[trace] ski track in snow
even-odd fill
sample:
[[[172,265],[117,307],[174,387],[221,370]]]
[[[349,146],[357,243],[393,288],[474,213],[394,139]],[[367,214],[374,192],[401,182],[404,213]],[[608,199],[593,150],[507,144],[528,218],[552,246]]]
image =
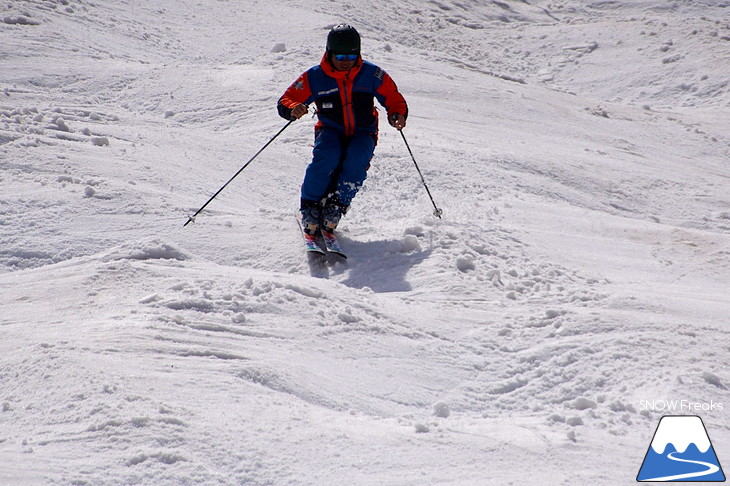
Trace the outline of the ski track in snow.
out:
[[[332,2],[278,2],[273,16],[268,2],[104,2],[35,0],[9,3],[0,15],[0,466],[0,485],[252,484],[535,484],[624,484],[632,484],[661,411],[640,410],[640,400],[675,399],[730,404],[725,356],[730,349],[728,288],[730,271],[730,124],[729,4],[703,1],[528,2],[364,1],[334,8]],[[183,229],[186,219],[285,123],[274,111],[277,98],[294,78],[320,59],[328,28],[346,20],[362,32],[364,55],[390,72],[410,103],[408,140],[444,218],[438,220],[399,135],[384,123],[368,179],[338,231],[350,259],[321,278],[311,277],[294,218],[302,175],[311,154],[313,119],[294,123],[195,220]],[[702,412],[721,460],[730,443],[725,411]]]

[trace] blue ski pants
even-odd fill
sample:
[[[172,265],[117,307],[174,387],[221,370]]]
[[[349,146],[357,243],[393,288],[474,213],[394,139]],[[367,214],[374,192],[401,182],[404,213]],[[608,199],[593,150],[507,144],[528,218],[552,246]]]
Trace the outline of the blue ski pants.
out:
[[[375,135],[368,133],[357,133],[350,137],[346,137],[336,130],[328,127],[320,127],[316,133],[312,160],[306,170],[304,179],[301,189],[302,200],[319,201],[328,195],[333,190],[342,205],[349,206],[352,200],[362,186],[367,176],[367,171],[374,153],[376,142]]]

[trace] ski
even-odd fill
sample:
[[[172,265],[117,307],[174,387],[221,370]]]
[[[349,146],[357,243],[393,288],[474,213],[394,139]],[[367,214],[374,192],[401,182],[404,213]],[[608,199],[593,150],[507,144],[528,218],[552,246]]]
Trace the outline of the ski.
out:
[[[312,235],[305,233],[302,224],[300,215],[296,215],[296,219],[303,238],[305,252],[306,252],[311,275],[320,278],[327,278],[329,273],[327,269],[327,256],[324,244],[320,234]]]
[[[316,235],[310,235],[304,231],[300,216],[298,214],[296,218],[301,232],[308,261],[313,273],[319,275],[324,267],[328,264],[333,265],[346,262],[347,258],[339,243],[336,236],[333,232],[323,231],[318,231]]]
[[[315,253],[325,255],[325,251],[322,247],[320,240],[317,235],[310,235],[306,233],[302,233],[303,237],[305,246],[305,250],[309,253]]]
[[[336,262],[337,260],[342,261],[347,259],[347,256],[344,252],[336,236],[333,232],[325,231],[321,231],[321,232],[325,247],[328,254],[328,261]]]

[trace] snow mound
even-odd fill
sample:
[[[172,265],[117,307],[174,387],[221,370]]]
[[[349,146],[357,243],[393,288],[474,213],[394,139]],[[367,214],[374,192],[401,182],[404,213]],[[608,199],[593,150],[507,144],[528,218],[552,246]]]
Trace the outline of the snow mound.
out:
[[[191,257],[170,243],[164,241],[160,239],[154,238],[121,245],[113,250],[103,258],[104,262],[122,260],[175,260],[182,261],[189,260]]]

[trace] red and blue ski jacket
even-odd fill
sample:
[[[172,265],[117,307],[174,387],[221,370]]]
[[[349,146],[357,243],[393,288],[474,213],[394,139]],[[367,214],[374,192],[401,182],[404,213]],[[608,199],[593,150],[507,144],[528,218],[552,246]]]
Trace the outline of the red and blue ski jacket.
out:
[[[349,137],[361,131],[377,135],[378,127],[378,113],[374,105],[375,98],[386,108],[389,120],[396,114],[400,114],[407,118],[408,112],[406,101],[389,75],[379,67],[360,58],[349,71],[337,71],[328,59],[326,52],[319,65],[313,67],[306,71],[289,87],[278,101],[278,112],[284,119],[291,119],[292,109],[299,104],[316,104],[318,119],[315,129],[324,126],[334,128]]]

